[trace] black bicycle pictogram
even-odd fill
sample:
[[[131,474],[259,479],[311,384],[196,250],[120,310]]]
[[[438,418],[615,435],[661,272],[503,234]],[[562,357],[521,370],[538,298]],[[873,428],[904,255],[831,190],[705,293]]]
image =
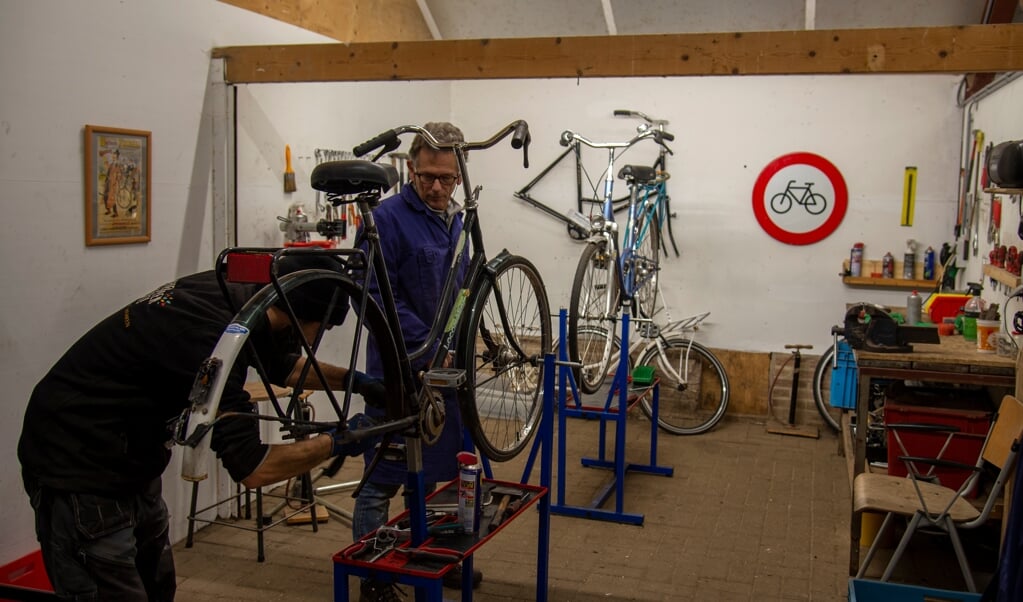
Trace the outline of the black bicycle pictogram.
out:
[[[771,198],[770,207],[772,211],[778,214],[785,214],[796,204],[801,205],[810,215],[819,215],[827,209],[827,201],[824,195],[812,191],[813,182],[806,182],[804,186],[794,186],[796,180],[790,180],[783,192],[779,192]],[[797,196],[797,191],[802,191],[802,194]]]

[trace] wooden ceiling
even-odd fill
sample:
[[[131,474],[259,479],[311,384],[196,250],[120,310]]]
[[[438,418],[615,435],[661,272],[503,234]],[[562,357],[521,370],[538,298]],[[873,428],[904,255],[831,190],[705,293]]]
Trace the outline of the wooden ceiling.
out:
[[[266,82],[634,76],[871,73],[992,73],[1023,70],[1023,0],[768,0],[754,5],[736,0],[379,0],[221,0],[322,34],[345,43],[332,44],[228,47],[215,49],[214,56],[226,59],[226,76],[231,83]]]

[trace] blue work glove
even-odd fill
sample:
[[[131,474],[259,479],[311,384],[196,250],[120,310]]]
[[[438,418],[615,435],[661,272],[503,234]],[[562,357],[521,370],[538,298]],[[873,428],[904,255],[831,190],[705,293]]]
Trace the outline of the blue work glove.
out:
[[[352,432],[374,426],[376,422],[365,414],[359,413],[351,417],[347,422],[346,428],[336,428],[326,432],[332,437],[331,457],[340,456],[359,456],[374,446],[376,437],[367,437],[359,439],[353,439]]]
[[[355,371],[352,378],[352,393],[361,395],[367,405],[371,406],[378,409],[385,409],[387,396],[386,389],[382,381],[359,371]]]

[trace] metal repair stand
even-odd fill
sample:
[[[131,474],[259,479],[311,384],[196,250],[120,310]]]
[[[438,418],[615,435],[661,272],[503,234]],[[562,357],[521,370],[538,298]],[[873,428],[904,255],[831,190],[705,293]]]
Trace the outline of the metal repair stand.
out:
[[[638,525],[643,525],[644,515],[624,512],[625,475],[628,471],[665,476],[673,476],[673,467],[658,466],[656,457],[658,428],[659,383],[656,378],[647,386],[630,391],[629,357],[628,352],[629,313],[627,305],[622,316],[622,330],[618,365],[605,405],[601,407],[583,406],[567,359],[566,322],[566,309],[560,311],[559,343],[560,379],[558,394],[558,473],[557,499],[550,512],[556,514]],[[581,458],[582,466],[612,469],[614,474],[588,506],[565,505],[567,418],[600,419],[598,458]],[[634,464],[625,462],[626,422],[629,410],[646,395],[651,395],[652,408],[649,464]],[[609,461],[605,456],[607,425],[612,420],[615,427],[614,457]],[[602,509],[612,491],[615,496],[615,511]],[[574,403],[571,408],[566,402],[568,387],[572,392]],[[612,403],[617,396],[617,405]]]
[[[536,602],[547,602],[551,506],[549,494],[552,470],[555,373],[555,360],[553,354],[547,354],[544,359],[542,410],[538,434],[530,453],[521,483],[532,492],[529,505],[535,504],[539,512],[537,546]],[[355,562],[342,551],[333,556],[334,570],[334,602],[349,602],[349,577],[370,577],[415,586],[415,602],[443,602],[443,575],[435,570],[410,570],[388,556],[379,557],[370,563]],[[406,486],[412,548],[429,543],[421,452],[421,440],[412,438],[409,442],[409,467]],[[525,510],[519,510],[491,532],[463,535],[468,539],[461,562],[462,574],[461,602],[473,602],[473,553],[501,531],[507,522],[512,521]],[[525,485],[538,453],[540,457],[541,471],[539,487]],[[455,486],[450,483],[445,489]]]

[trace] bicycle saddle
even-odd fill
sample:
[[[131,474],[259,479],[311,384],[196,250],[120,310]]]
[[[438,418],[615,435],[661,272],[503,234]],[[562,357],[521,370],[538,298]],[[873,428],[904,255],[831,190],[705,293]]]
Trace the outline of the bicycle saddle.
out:
[[[618,174],[619,179],[636,181],[636,183],[643,184],[653,182],[658,175],[654,167],[642,165],[625,165]]]
[[[395,167],[364,160],[342,160],[321,163],[314,168],[311,177],[311,186],[316,190],[333,195],[349,195],[375,191],[383,191],[392,187],[398,180],[398,174]]]

